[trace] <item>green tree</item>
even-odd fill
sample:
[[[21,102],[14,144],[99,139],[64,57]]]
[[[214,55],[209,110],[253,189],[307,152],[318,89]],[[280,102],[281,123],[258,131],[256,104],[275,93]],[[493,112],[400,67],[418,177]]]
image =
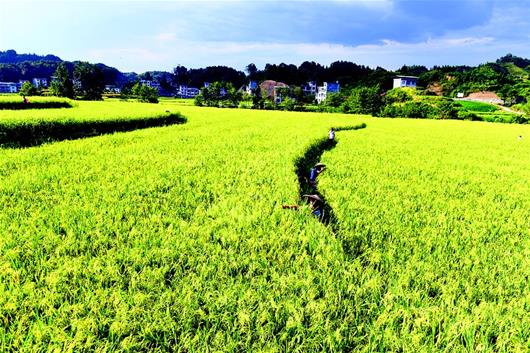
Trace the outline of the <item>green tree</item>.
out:
[[[458,113],[460,110],[461,105],[451,100],[445,99],[443,100],[442,100],[437,103],[437,107],[439,111],[439,118],[444,119],[457,119],[458,117]]]
[[[200,94],[196,96],[195,101],[195,105],[201,106],[220,107],[237,107],[242,99],[242,93],[234,88],[232,84],[228,82],[221,82],[217,81],[212,83],[207,87],[201,88]]]
[[[383,105],[383,101],[381,96],[379,92],[379,86],[374,86],[370,87],[364,87],[354,88],[349,96],[342,106],[343,111],[347,113],[362,114],[368,114],[375,115],[379,114]]]
[[[413,99],[412,95],[409,90],[410,89],[404,88],[397,88],[390,90],[386,93],[385,100],[387,104],[398,103],[403,103],[407,101],[409,101]]]
[[[38,90],[33,84],[28,81],[27,81],[23,83],[19,93],[22,96],[33,96],[38,95]]]
[[[132,91],[132,93],[138,97],[139,101],[143,102],[152,103],[157,103],[159,102],[158,97],[158,91],[155,87],[150,87],[137,83],[133,86]]]
[[[56,96],[63,97],[74,98],[74,90],[72,81],[69,77],[67,69],[65,63],[60,63],[57,68],[55,72],[53,81],[51,82],[50,89],[51,93]]]
[[[89,100],[101,100],[104,89],[104,77],[102,71],[98,67],[87,62],[78,62],[74,69],[74,78],[76,82],[75,89],[76,95],[80,96],[84,99]]]
[[[339,93],[329,93],[326,95],[326,99],[324,100],[323,105],[325,107],[337,108],[341,106],[345,102],[347,97],[345,97],[342,93],[338,92]]]
[[[261,94],[261,89],[259,85],[257,85],[255,89],[252,92],[252,107],[255,109],[263,109],[263,100]]]
[[[256,76],[258,72],[258,70],[255,64],[253,63],[251,63],[246,66],[245,71],[247,72],[248,76],[249,79],[252,80],[256,79]]]
[[[522,94],[520,94],[518,89],[515,86],[511,85],[505,85],[497,92],[499,96],[503,101],[505,106],[509,106],[513,105],[516,101]]]

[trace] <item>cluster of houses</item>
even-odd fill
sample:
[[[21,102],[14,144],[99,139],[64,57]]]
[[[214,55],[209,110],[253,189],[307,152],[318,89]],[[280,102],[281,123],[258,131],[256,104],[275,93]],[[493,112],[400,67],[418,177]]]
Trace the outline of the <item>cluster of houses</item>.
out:
[[[47,88],[48,86],[48,80],[44,78],[34,78],[30,81],[24,80],[22,80],[18,82],[0,82],[0,93],[18,93],[25,82],[30,82],[37,88]]]
[[[305,95],[313,95],[319,104],[327,98],[327,94],[340,92],[340,85],[338,82],[332,83],[324,82],[322,86],[317,86],[316,81],[310,81],[301,87]],[[289,87],[286,83],[269,80],[264,80],[259,86],[262,96],[269,97],[273,99],[275,103],[279,104],[284,100],[284,90]],[[245,93],[252,95],[256,90],[259,84],[255,81],[250,81],[249,84],[242,88]]]
[[[259,85],[262,96],[272,98],[274,102],[278,104],[282,102],[285,97],[285,89],[289,87],[286,83],[270,80],[266,80],[258,84],[258,82],[252,80],[240,89],[250,95],[254,95]],[[340,85],[338,81],[334,83],[324,82],[322,86],[317,86],[316,81],[310,81],[301,87],[305,95],[313,95],[317,103],[319,104],[326,100],[328,93],[340,93]],[[396,76],[393,81],[393,88],[399,88],[404,87],[417,88],[418,77],[412,76]],[[172,94],[176,97],[181,98],[194,98],[200,93],[200,89],[195,87],[189,87],[186,85],[179,85]],[[25,81],[19,81],[18,83],[10,82],[0,82],[0,93],[18,93]],[[48,80],[44,78],[34,78],[30,81],[36,88],[48,88]],[[161,92],[160,83],[154,80],[139,80],[140,85],[144,85],[156,89]],[[109,93],[121,93],[121,88],[114,85],[105,85],[105,91]],[[203,87],[208,87],[209,83],[205,82]]]

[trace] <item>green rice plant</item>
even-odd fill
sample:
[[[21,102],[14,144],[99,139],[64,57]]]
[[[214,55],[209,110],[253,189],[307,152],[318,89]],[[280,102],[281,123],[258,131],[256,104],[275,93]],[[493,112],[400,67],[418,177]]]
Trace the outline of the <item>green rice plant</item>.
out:
[[[23,97],[16,95],[0,95],[0,110],[15,110],[38,109],[65,108],[71,108],[76,105],[70,100],[65,98],[49,97],[44,97],[36,96],[26,97],[27,101],[25,102]]]
[[[129,117],[181,113],[188,123],[53,143],[25,149],[0,149],[0,350],[7,352],[32,351],[228,351],[370,352],[393,351],[526,351],[530,339],[529,302],[530,196],[528,163],[530,126],[474,122],[361,118],[350,115],[206,108],[180,105],[164,100],[158,105],[118,102],[80,102],[71,119]],[[299,186],[293,166],[331,126],[353,126],[366,122],[366,129],[337,131],[337,146],[319,157],[328,166],[318,185],[338,217],[336,233],[313,217],[308,206],[286,211],[280,205],[299,201]],[[54,120],[59,116],[42,111],[3,112],[0,119],[19,122],[36,118]]]
[[[324,154],[321,161],[327,165],[327,172],[321,176],[319,188],[335,212],[340,228],[337,236],[348,258],[347,262],[362,266],[363,274],[352,279],[355,292],[351,315],[359,318],[362,327],[347,319],[343,322],[352,331],[356,329],[360,344],[355,351],[527,351],[530,340],[530,317],[524,314],[530,303],[527,279],[530,274],[528,247],[530,243],[530,187],[528,183],[530,173],[526,167],[530,145],[523,140],[530,132],[529,126],[500,125],[453,121],[374,120],[363,131],[338,133],[339,142],[336,148]]]
[[[0,147],[24,147],[33,146],[48,142],[69,139],[74,139],[121,131],[129,131],[142,128],[161,126],[185,122],[185,118],[178,114],[165,109],[147,109],[144,104],[103,103],[96,106],[100,109],[94,110],[95,104],[88,102],[80,102],[80,107],[70,110],[53,110],[26,112],[6,112],[0,115]]]
[[[465,109],[472,112],[495,112],[499,110],[501,109],[499,107],[492,104],[481,102],[474,101],[458,100],[457,102]]]

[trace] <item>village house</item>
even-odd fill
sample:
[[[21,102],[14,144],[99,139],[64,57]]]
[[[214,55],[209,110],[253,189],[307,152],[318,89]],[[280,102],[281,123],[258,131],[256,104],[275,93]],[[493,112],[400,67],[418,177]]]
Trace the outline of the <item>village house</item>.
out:
[[[329,93],[339,93],[340,91],[340,85],[337,80],[337,82],[333,83],[324,82],[322,87],[320,85],[317,89],[317,93],[315,97],[317,101],[318,104],[326,100],[328,92]]]
[[[105,85],[105,92],[111,93],[115,93],[117,94],[121,93],[121,88],[118,87],[114,85]]]
[[[193,98],[199,94],[200,90],[197,88],[193,87],[189,87],[186,85],[179,85],[176,92],[176,97],[181,98]]]
[[[160,89],[160,85],[158,82],[151,80],[140,80],[139,83],[140,85],[145,86],[152,88],[156,88],[158,90]]]
[[[416,88],[417,86],[418,77],[412,76],[396,76],[393,80],[393,88],[401,88],[403,87]]]
[[[282,82],[278,82],[273,80],[265,80],[260,84],[260,88],[262,97],[268,98],[272,98],[276,103],[281,103],[282,99],[280,95],[278,93],[278,89],[280,88],[289,87],[289,86]]]
[[[32,82],[33,86],[37,88],[47,88],[48,86],[48,80],[44,78],[33,78],[31,82]]]
[[[0,82],[0,93],[16,93],[18,92],[20,87],[17,83],[11,82]]]

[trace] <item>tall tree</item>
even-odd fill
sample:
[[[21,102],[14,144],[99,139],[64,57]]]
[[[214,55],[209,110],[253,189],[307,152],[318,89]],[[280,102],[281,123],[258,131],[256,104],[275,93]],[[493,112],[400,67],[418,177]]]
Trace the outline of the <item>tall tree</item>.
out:
[[[104,75],[98,67],[87,62],[78,62],[74,69],[74,78],[76,82],[75,88],[76,94],[87,100],[101,100],[104,89]]]
[[[53,80],[51,83],[50,88],[51,93],[56,96],[72,98],[74,97],[74,92],[72,80],[69,78],[68,71],[63,61],[58,66],[55,72]]]
[[[187,85],[188,83],[189,77],[188,70],[185,66],[179,65],[173,69],[173,81],[175,85]]]
[[[27,81],[23,83],[21,89],[20,88],[19,94],[23,96],[31,96],[38,95],[38,90],[33,84],[28,81]]]
[[[256,79],[256,75],[258,72],[258,70],[255,64],[253,63],[251,63],[246,66],[245,71],[247,72],[249,80],[254,80]]]

